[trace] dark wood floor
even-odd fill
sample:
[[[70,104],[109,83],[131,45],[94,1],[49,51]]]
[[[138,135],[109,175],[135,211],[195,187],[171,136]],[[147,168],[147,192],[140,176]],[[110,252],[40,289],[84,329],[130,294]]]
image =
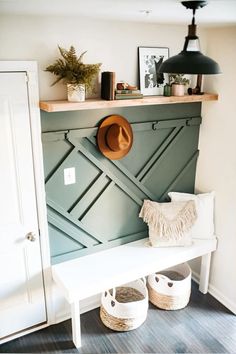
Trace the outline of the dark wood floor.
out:
[[[0,352],[11,353],[80,353],[92,354],[99,353],[236,353],[236,317],[209,295],[203,295],[198,292],[196,284],[193,283],[191,299],[189,304],[185,309],[177,311],[165,311],[159,310],[150,304],[147,320],[143,325],[134,331],[118,333],[107,329],[100,321],[98,309],[94,310],[82,315],[82,339],[83,345],[79,351],[76,350],[71,340],[71,323],[69,320],[64,322],[36,332],[12,341],[0,346]]]

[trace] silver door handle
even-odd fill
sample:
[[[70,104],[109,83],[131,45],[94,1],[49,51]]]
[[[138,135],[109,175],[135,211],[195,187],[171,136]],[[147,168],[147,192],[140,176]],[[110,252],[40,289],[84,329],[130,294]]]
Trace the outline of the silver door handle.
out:
[[[26,234],[26,239],[32,242],[34,242],[36,240],[36,236],[35,233],[31,232],[30,232]]]

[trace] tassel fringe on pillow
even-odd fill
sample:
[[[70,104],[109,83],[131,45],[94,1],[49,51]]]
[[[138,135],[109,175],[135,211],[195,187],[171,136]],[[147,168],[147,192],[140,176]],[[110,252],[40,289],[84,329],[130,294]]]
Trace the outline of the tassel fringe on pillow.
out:
[[[182,238],[184,234],[190,230],[197,218],[197,214],[195,204],[193,200],[185,202],[177,202],[161,203],[155,202],[148,200],[144,200],[142,208],[139,215],[148,225],[149,229],[150,229],[161,238],[167,240],[178,240]]]

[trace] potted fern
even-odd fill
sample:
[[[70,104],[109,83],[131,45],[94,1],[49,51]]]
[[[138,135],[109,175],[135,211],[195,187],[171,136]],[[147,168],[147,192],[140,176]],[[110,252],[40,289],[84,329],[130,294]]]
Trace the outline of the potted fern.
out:
[[[67,50],[58,46],[62,58],[57,59],[54,63],[48,66],[45,70],[52,73],[58,77],[52,84],[52,86],[61,81],[68,86],[67,87],[68,101],[73,102],[85,101],[85,91],[92,89],[92,83],[93,79],[98,73],[100,69],[101,63],[93,64],[85,64],[81,61],[86,52],[87,51],[83,52],[78,58],[74,46],[70,46],[70,50]]]
[[[189,83],[189,79],[185,78],[184,75],[185,74],[170,74],[169,77],[170,82],[171,86],[171,92],[173,96],[183,96],[185,92],[185,85],[188,85]]]

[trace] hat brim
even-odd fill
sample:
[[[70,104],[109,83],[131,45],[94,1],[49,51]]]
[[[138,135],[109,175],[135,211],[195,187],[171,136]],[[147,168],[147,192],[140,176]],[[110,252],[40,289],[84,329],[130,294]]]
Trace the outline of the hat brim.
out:
[[[133,135],[132,128],[130,124],[124,117],[117,115],[112,115],[106,118],[105,118],[101,124],[98,129],[97,138],[97,143],[100,150],[103,155],[112,160],[122,159],[126,154],[127,155],[130,150],[132,146],[133,140]],[[124,127],[128,133],[130,137],[130,142],[127,148],[118,151],[114,151],[110,149],[106,142],[106,135],[109,128],[112,124],[117,124]]]

